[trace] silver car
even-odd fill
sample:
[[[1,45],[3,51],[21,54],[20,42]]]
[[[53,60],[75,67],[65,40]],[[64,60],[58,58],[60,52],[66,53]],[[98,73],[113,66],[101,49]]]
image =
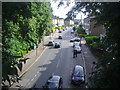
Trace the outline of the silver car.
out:
[[[63,80],[61,76],[56,75],[52,75],[51,78],[50,76],[46,83],[44,87],[43,85],[43,88],[47,89],[47,90],[51,88],[51,89],[56,90],[61,89],[63,85]]]
[[[80,42],[74,42],[73,44],[73,48],[76,46],[81,46]]]
[[[81,47],[79,46],[74,46],[74,49],[77,50],[77,53],[81,53]]]

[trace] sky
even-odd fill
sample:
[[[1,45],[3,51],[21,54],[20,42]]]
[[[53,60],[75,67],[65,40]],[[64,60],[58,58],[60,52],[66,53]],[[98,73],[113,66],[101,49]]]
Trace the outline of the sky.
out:
[[[67,16],[66,15],[72,8],[75,4],[73,0],[71,0],[71,2],[68,8],[68,5],[66,8],[66,4],[61,6],[61,7],[58,8],[57,5],[58,7],[59,1],[55,2],[51,2],[51,6],[53,10],[53,15],[58,16],[61,18],[66,18]],[[81,19],[81,13],[79,13],[76,18],[79,19]],[[83,13],[82,15],[82,19],[86,17]],[[65,2],[65,1],[64,0],[64,2]]]

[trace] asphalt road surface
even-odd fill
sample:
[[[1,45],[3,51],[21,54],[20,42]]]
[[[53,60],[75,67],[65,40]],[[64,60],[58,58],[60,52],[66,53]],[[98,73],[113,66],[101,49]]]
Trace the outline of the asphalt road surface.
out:
[[[57,33],[56,36],[52,37],[53,39],[54,37],[54,41],[62,43],[61,44],[61,48],[47,47],[46,47],[45,51],[41,56],[37,62],[24,74],[21,81],[20,81],[19,85],[23,86],[25,88],[42,88],[43,84],[44,86],[47,80],[52,74],[62,76],[63,80],[63,88],[77,88],[82,86],[75,86],[71,84],[71,76],[73,69],[74,66],[76,65],[80,65],[84,67],[85,67],[84,64],[84,60],[82,58],[82,54],[78,54],[78,56],[77,58],[73,58],[73,46],[72,48],[73,43],[69,42],[71,41],[69,40],[75,36],[70,33],[71,29],[70,27],[68,30],[64,31],[61,33]],[[62,35],[63,39],[61,40],[62,39],[58,39],[56,38],[60,35]]]

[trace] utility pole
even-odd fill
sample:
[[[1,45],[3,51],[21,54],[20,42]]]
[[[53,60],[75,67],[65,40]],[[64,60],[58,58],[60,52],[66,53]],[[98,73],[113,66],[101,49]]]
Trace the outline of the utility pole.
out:
[[[36,57],[37,55],[37,50],[38,46],[38,42],[37,40],[36,47]]]

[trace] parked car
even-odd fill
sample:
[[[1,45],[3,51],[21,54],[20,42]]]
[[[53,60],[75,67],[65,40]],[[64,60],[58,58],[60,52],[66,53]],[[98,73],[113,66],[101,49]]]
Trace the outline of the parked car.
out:
[[[61,76],[56,75],[52,75],[51,78],[50,76],[46,83],[45,86],[42,87],[49,90],[50,89],[56,90],[57,89],[61,89],[63,85],[63,80]]]
[[[75,32],[72,30],[71,33],[72,34]]]
[[[53,41],[49,41],[47,45],[48,46],[54,46],[55,42]]]
[[[71,79],[71,83],[75,84],[79,84],[80,85],[84,83],[85,83],[85,74],[84,67],[80,66],[81,65],[76,65],[73,70]]]
[[[79,37],[75,37],[75,40],[73,41],[79,42],[80,40],[80,38]]]
[[[61,29],[60,31],[59,29],[59,33],[62,33]]]
[[[74,49],[77,50],[77,53],[81,53],[81,47],[79,46],[75,46]]]
[[[55,48],[60,48],[61,43],[57,42],[55,42],[54,47]]]
[[[61,34],[59,37],[58,35],[58,39],[62,39],[62,38]]]
[[[70,39],[70,42],[76,42],[74,41],[79,42],[80,40],[80,38],[79,37],[75,37],[75,38]]]

